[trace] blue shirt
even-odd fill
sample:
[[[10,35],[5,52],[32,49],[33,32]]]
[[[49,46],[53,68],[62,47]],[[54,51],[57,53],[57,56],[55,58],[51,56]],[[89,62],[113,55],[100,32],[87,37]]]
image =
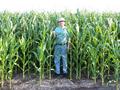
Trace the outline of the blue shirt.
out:
[[[66,26],[65,28],[58,27],[57,26],[55,30],[56,40],[56,44],[63,44],[67,43],[68,39],[68,34]]]

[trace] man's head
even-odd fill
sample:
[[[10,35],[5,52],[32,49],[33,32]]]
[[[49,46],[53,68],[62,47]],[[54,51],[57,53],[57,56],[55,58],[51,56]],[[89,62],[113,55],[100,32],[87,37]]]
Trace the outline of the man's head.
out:
[[[58,22],[61,27],[64,27],[65,25],[65,19],[64,18],[60,18],[59,17]]]

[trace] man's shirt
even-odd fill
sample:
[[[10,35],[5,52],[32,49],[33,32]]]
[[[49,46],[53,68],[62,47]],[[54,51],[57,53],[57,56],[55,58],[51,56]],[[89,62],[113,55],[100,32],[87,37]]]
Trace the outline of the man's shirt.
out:
[[[68,40],[68,35],[67,28],[66,27],[62,28],[60,27],[56,27],[55,32],[56,40],[56,44],[66,44]]]

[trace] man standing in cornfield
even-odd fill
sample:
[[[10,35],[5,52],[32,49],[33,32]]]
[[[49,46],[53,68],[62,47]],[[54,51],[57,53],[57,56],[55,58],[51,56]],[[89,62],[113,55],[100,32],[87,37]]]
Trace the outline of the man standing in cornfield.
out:
[[[67,77],[67,72],[68,74],[67,69],[67,49],[69,45],[68,43],[70,42],[67,42],[71,40],[68,38],[68,33],[67,29],[65,25],[65,19],[63,18],[59,18],[57,21],[59,25],[58,28],[57,26],[53,32],[55,37],[55,43],[54,52],[54,56],[55,70],[55,76],[60,76],[61,75],[60,68],[60,61],[62,58],[62,62],[63,70],[62,68],[63,72],[62,75],[65,77]]]

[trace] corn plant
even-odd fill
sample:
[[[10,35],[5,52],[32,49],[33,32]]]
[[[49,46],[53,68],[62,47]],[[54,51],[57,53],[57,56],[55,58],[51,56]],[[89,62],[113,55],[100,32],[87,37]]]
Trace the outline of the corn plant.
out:
[[[5,70],[6,64],[5,63],[7,58],[7,54],[8,44],[5,40],[4,42],[2,38],[0,38],[0,61],[1,63],[0,68],[0,72],[1,76],[0,74],[1,78],[0,76],[1,80],[1,86],[3,87],[5,78],[5,74],[6,70],[5,72],[6,68]]]
[[[77,13],[71,13],[67,11],[58,13],[43,12],[39,13],[33,11],[28,13],[12,13],[6,12],[0,13],[0,83],[3,88],[4,82],[6,80],[10,80],[10,84],[14,74],[15,73],[19,75],[22,71],[23,79],[25,79],[25,74],[28,73],[28,74],[33,73],[37,76],[38,72],[39,74],[40,81],[45,78],[47,77],[52,80],[52,74],[51,70],[54,70],[53,56],[54,46],[54,42],[55,38],[53,38],[51,34],[50,34],[52,30],[54,30],[57,25],[57,23],[56,19],[59,17],[64,17],[66,20],[66,24],[68,31],[70,35],[71,42],[70,43],[70,48],[68,51],[68,67],[69,79],[80,79],[84,77],[84,78],[93,79],[95,83],[100,78],[103,86],[108,80],[114,79],[116,81],[117,89],[118,87],[119,78],[120,72],[119,74],[120,69],[119,64],[120,56],[119,48],[120,50],[119,43],[116,41],[120,39],[120,23],[119,25],[120,14],[118,13],[104,13],[88,12],[84,12],[77,10]],[[10,86],[11,88],[11,83]]]
[[[11,40],[8,39],[10,43],[9,45],[9,49],[8,60],[9,65],[8,66],[9,70],[8,71],[8,77],[10,81],[10,89],[12,87],[11,84],[12,84],[11,81],[13,77],[14,68],[17,63],[18,59],[18,47],[19,49],[18,42],[17,44],[15,38],[13,38],[13,34],[11,39],[10,37]]]

